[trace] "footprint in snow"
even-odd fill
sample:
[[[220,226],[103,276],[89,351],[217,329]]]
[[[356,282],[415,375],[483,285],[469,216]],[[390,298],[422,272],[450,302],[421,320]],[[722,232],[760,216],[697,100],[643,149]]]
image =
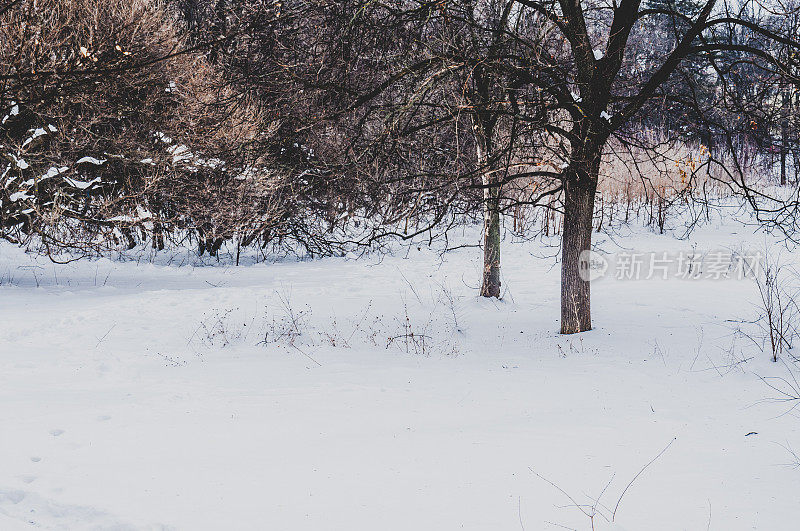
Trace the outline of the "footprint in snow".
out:
[[[109,415],[99,415],[96,420],[99,421],[106,421],[111,419],[111,416]]]
[[[35,456],[30,457],[30,459],[33,462],[39,462],[41,461],[41,457]]]
[[[54,430],[50,430],[49,432],[51,435],[56,437],[62,435],[64,432],[64,430],[60,429],[52,429]]]

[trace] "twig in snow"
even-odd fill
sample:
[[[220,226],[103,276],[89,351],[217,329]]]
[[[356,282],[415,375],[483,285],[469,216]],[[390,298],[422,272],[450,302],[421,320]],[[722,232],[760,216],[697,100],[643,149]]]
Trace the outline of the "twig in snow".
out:
[[[321,367],[322,365],[316,360],[308,354],[292,343],[288,345],[293,348],[302,354],[310,360],[316,364]]]
[[[592,506],[585,504],[579,504],[573,497],[560,487],[551,481],[537,473],[532,467],[528,467],[531,472],[541,479],[555,488],[567,497],[572,502],[572,506],[580,510],[590,521],[592,530],[594,530],[594,517],[598,514],[607,521],[609,520],[604,515],[596,509],[603,494],[610,484],[611,480],[609,482],[595,501]],[[584,507],[589,507],[591,512],[587,511]],[[571,529],[564,526],[558,526],[568,529]],[[613,480],[613,475],[611,479]]]
[[[615,516],[619,506],[625,494],[630,487],[640,475],[662,455],[666,452],[669,447],[674,443],[677,438],[675,436],[666,447],[640,470],[632,479],[625,488],[619,498],[612,513],[612,522],[615,521]]]
[[[95,347],[96,350],[99,346],[116,326],[115,322],[104,335],[100,338],[99,339]]]

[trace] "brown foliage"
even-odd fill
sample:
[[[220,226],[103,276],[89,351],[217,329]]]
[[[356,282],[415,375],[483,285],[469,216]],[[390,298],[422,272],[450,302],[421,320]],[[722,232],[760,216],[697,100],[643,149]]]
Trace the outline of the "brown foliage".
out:
[[[190,47],[181,36],[178,18],[163,3],[153,0],[22,0],[0,12],[0,146],[0,201],[0,235],[18,240],[37,233],[48,247],[107,246],[124,234],[129,245],[136,244],[133,227],[140,226],[153,235],[155,245],[162,245],[164,228],[202,229],[232,233],[244,215],[232,216],[234,197],[240,211],[250,205],[248,214],[267,224],[279,217],[272,196],[278,183],[274,174],[264,179],[265,162],[250,149],[251,142],[269,135],[249,101],[229,89],[224,79],[202,52],[204,43]],[[237,179],[247,170],[249,179]]]

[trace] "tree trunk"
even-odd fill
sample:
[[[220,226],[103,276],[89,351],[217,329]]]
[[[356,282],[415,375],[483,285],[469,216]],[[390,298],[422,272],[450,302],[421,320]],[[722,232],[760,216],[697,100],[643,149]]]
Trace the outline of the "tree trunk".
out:
[[[500,218],[499,203],[500,191],[498,186],[485,189],[484,204],[484,232],[483,236],[484,252],[484,261],[481,296],[500,298]]]
[[[491,154],[492,145],[491,140],[491,127],[481,124],[476,129],[477,161],[483,172],[482,183],[484,187],[484,199],[483,203],[484,217],[483,237],[484,257],[482,280],[480,294],[484,297],[493,297],[500,298],[500,197],[501,191]]]
[[[782,91],[781,122],[781,135],[780,158],[780,184],[784,187],[787,183],[787,158],[788,136],[788,126],[790,98],[788,90],[785,87]]]
[[[570,334],[591,330],[590,297],[590,284],[587,274],[581,274],[581,267],[588,267],[586,254],[591,248],[592,220],[600,157],[592,157],[590,163],[579,163],[577,167],[568,169],[564,179],[564,214],[562,240],[561,305],[561,334]]]

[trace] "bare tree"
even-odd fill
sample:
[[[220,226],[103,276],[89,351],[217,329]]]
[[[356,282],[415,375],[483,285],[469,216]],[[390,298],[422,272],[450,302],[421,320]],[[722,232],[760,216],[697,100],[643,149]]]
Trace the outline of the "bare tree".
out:
[[[775,13],[789,9],[777,5],[769,12],[751,0],[734,6],[712,0],[697,4],[690,2],[664,2],[643,6],[639,0],[577,2],[572,0],[521,0],[439,3],[409,0],[337,4],[337,15],[344,21],[334,38],[347,42],[348,58],[337,70],[326,63],[327,72],[342,77],[317,78],[309,87],[335,87],[345,103],[333,114],[361,125],[396,155],[402,138],[444,123],[456,124],[465,114],[472,120],[475,163],[445,180],[467,189],[484,189],[486,294],[496,293],[494,212],[500,186],[515,179],[540,179],[546,194],[562,193],[563,230],[562,243],[561,333],[579,332],[591,329],[590,284],[581,275],[582,258],[591,247],[592,219],[602,159],[613,137],[622,145],[641,142],[642,113],[665,100],[676,106],[674,132],[690,117],[706,138],[729,144],[735,130],[720,123],[720,115],[707,113],[696,91],[700,74],[726,94],[742,62],[763,77],[791,79],[786,61],[778,55],[779,48],[797,50],[798,40],[773,23]],[[420,172],[407,171],[404,178],[415,183],[409,190],[441,189],[441,184],[430,180],[438,171],[426,171],[428,180],[420,181]],[[728,184],[755,205],[757,197],[734,167]],[[658,27],[670,27],[657,46],[641,47],[642,35]],[[521,159],[511,146],[524,145],[536,151]],[[451,135],[452,141],[463,147],[464,135]],[[677,77],[685,80],[680,91],[674,92]],[[509,157],[498,167],[496,153]],[[417,162],[415,155],[405,150],[402,156]],[[525,171],[508,171],[516,165],[525,165]],[[718,156],[711,163],[730,166]],[[523,132],[514,130],[520,123],[527,126]],[[498,147],[499,138],[513,141]],[[362,37],[363,48],[351,37]],[[443,88],[455,85],[463,88],[458,91]],[[469,181],[476,176],[484,176],[480,182]],[[402,179],[395,171],[392,183]],[[335,63],[337,55],[324,58]],[[376,130],[375,124],[391,124]]]

